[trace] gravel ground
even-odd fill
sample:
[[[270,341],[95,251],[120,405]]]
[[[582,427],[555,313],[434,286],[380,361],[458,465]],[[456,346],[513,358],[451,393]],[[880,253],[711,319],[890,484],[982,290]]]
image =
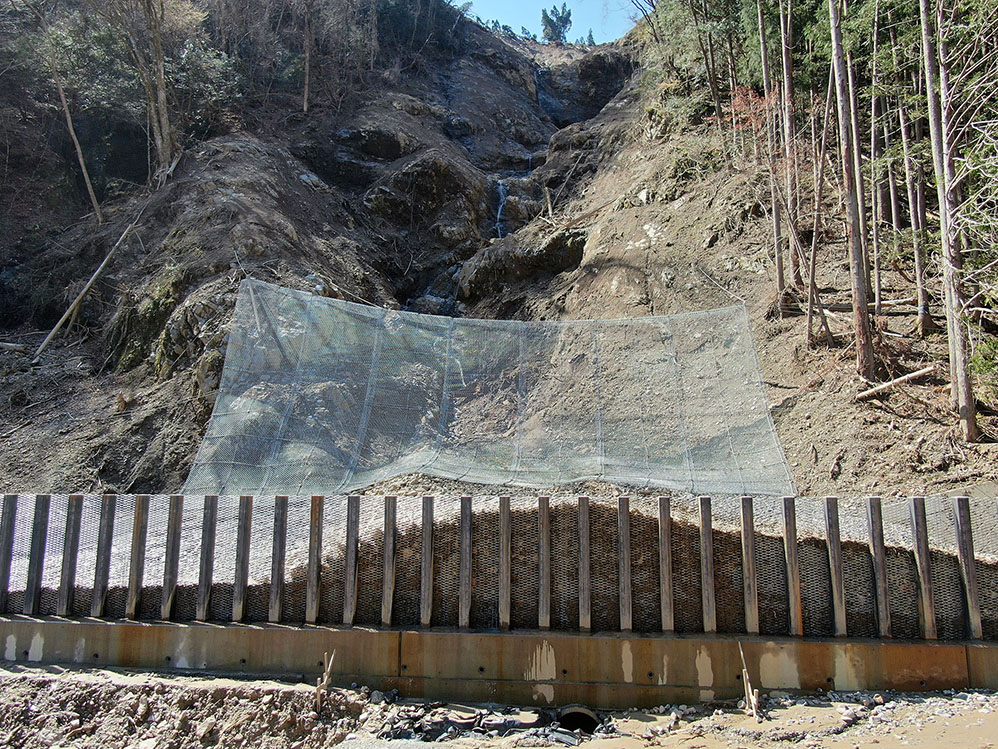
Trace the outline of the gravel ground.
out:
[[[582,743],[601,749],[658,746],[712,749],[723,747],[855,747],[948,746],[984,749],[998,742],[998,693],[974,691],[915,694],[859,692],[805,695],[771,692],[762,697],[763,714],[758,720],[733,703],[698,705],[662,705],[652,709],[597,714],[600,724],[594,737],[556,725],[557,712],[495,705],[477,706],[420,702],[366,689],[329,689],[317,713],[315,687],[264,680],[244,680],[99,669],[26,668],[3,663],[0,667],[0,746],[18,748],[100,747],[104,749],[164,749],[261,747],[308,749],[342,744],[353,749],[401,749],[431,740],[471,747],[573,746]]]

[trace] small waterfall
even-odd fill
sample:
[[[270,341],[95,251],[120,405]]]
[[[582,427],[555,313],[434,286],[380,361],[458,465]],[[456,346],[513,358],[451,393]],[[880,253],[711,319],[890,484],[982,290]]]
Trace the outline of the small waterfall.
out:
[[[498,202],[498,207],[495,226],[496,230],[497,238],[501,239],[503,237],[502,224],[502,217],[508,194],[506,182],[500,178],[497,182]]]

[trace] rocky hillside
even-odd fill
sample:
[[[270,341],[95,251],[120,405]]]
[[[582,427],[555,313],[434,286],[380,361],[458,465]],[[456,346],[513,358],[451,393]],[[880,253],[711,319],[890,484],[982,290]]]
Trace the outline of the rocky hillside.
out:
[[[853,404],[860,382],[851,374],[845,334],[834,349],[805,347],[802,316],[775,317],[774,277],[769,249],[767,188],[751,155],[733,153],[695,98],[681,102],[642,68],[640,51],[629,42],[586,50],[507,42],[468,22],[455,49],[437,53],[412,70],[384,70],[374,83],[342,103],[301,112],[258,113],[233,130],[189,146],[162,188],[124,197],[108,207],[105,225],[62,217],[59,228],[7,246],[0,287],[5,302],[0,339],[25,346],[28,352],[1,350],[0,482],[7,491],[172,491],[182,486],[210,413],[225,351],[226,328],[238,283],[248,276],[343,299],[438,314],[542,320],[659,314],[747,303],[777,425],[801,494],[944,490],[993,475],[995,462],[988,445],[956,446],[940,384],[929,382],[881,402]],[[136,215],[137,223],[82,306],[73,327],[32,364],[32,351]],[[901,315],[880,336],[900,366],[931,357],[944,342],[910,337],[912,318]],[[826,300],[846,302],[849,278],[830,261],[831,275],[820,279]],[[833,235],[825,245],[829,257],[842,251]]]

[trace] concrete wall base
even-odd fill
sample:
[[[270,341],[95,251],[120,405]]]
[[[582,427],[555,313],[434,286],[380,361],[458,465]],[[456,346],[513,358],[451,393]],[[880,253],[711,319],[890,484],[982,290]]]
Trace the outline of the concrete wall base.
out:
[[[0,616],[0,659],[17,663],[69,664],[167,670],[242,673],[313,681],[321,671],[324,652],[333,654],[334,684],[359,683],[382,689],[398,688],[402,696],[547,706],[581,703],[605,709],[738,698],[743,692],[738,645],[741,641],[753,687],[789,691],[891,689],[914,691],[998,687],[998,644],[850,639],[812,639],[684,635],[591,634],[534,631],[478,632],[436,629],[422,631],[304,626],[142,622]]]

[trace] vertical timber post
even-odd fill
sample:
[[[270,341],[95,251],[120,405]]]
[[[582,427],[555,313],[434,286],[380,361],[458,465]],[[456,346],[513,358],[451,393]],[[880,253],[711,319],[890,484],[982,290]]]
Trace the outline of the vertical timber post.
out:
[[[128,589],[125,614],[126,618],[133,619],[137,618],[144,579],[144,575],[150,496],[146,495],[136,495],[132,529],[131,548]]]
[[[91,605],[91,617],[103,617],[107,597],[112,546],[114,520],[116,509],[116,495],[102,495],[95,569],[95,573]]]
[[[322,535],[324,516],[324,496],[316,495],[311,497],[309,524],[309,538],[306,587],[305,621],[308,625],[317,623],[320,597],[321,571]]]
[[[824,506],[824,516],[829,563],[834,621],[834,634],[838,637],[847,636],[847,625],[840,528],[837,497],[825,497]]]
[[[544,631],[550,628],[551,610],[551,549],[550,498],[542,495],[538,500],[539,570],[538,627]]]
[[[201,541],[197,609],[196,614],[196,621],[206,621],[209,617],[209,611],[213,581],[214,562],[216,542],[218,498],[216,495],[205,495],[204,500]]]
[[[877,609],[878,633],[881,638],[891,638],[891,628],[886,561],[881,497],[868,497],[867,504],[867,515],[870,538],[869,544],[873,567]]]
[[[909,501],[910,513],[914,543],[915,559],[919,585],[919,610],[922,638],[929,640],[937,640],[937,632],[931,571],[931,558],[928,538],[924,497],[911,497]]]
[[[23,614],[28,615],[36,615],[39,611],[46,545],[48,531],[51,495],[36,495],[31,537],[27,580],[23,608]]]
[[[395,583],[395,570],[396,552],[395,548],[396,534],[396,520],[397,500],[396,496],[386,496],[384,500],[383,562],[383,575],[381,621],[383,626],[391,626]]]
[[[420,611],[420,623],[422,628],[430,628],[432,620],[433,588],[433,539],[434,517],[434,496],[424,496],[422,502],[421,564]]]
[[[672,541],[671,504],[669,496],[659,497],[658,537],[661,627],[663,632],[673,632],[675,627],[672,552]]]
[[[632,605],[630,535],[630,516],[629,497],[622,496],[618,498],[618,575],[619,609],[619,622],[621,631],[628,632],[632,630]]]
[[[741,496],[741,532],[743,590],[746,633],[751,634],[759,634],[760,629],[759,614],[758,585],[756,562],[756,553],[754,519],[754,502],[752,496]]]
[[[244,618],[249,569],[250,539],[253,497],[248,495],[242,495],[239,500],[237,527],[236,552],[232,607],[232,622],[242,622]]]
[[[275,513],[274,518],[271,573],[268,614],[268,621],[272,623],[278,623],[282,620],[283,612],[287,534],[288,497],[283,495],[275,496]]]
[[[499,596],[498,607],[499,629],[504,630],[510,629],[511,609],[511,533],[510,496],[500,496],[499,530]]]
[[[783,531],[786,572],[788,588],[789,624],[789,634],[793,636],[803,636],[802,601],[800,575],[797,540],[796,497],[783,497]]]
[[[972,532],[969,498],[965,496],[953,497],[953,509],[963,587],[967,612],[967,633],[969,638],[977,640],[983,638],[982,619],[979,598],[975,556]]]
[[[183,504],[183,495],[172,495],[169,500],[169,507],[163,583],[160,618],[167,621],[172,618],[179,575],[179,565]]]
[[[80,540],[82,516],[83,495],[77,495],[68,496],[67,512],[63,548],[62,561],[56,615],[64,617],[71,616],[73,608]]]
[[[346,626],[353,626],[356,615],[357,604],[358,578],[357,572],[358,562],[360,496],[348,496],[346,535],[343,623]]]
[[[471,570],[472,554],[472,497],[463,495],[460,499],[459,599],[458,616],[458,627],[467,629],[470,625],[471,594],[472,578]]]
[[[700,546],[702,607],[704,631],[708,633],[717,632],[713,549],[711,500],[710,496],[699,496],[700,528]]]
[[[579,579],[578,587],[579,591],[579,627],[582,632],[589,632],[591,628],[591,585],[590,562],[590,537],[589,498],[579,496],[578,504],[579,561],[578,565]]]
[[[13,549],[13,542],[15,527],[15,519],[18,501],[18,495],[8,494],[3,498],[2,517],[0,521],[0,615],[5,614],[9,592],[9,586]]]

